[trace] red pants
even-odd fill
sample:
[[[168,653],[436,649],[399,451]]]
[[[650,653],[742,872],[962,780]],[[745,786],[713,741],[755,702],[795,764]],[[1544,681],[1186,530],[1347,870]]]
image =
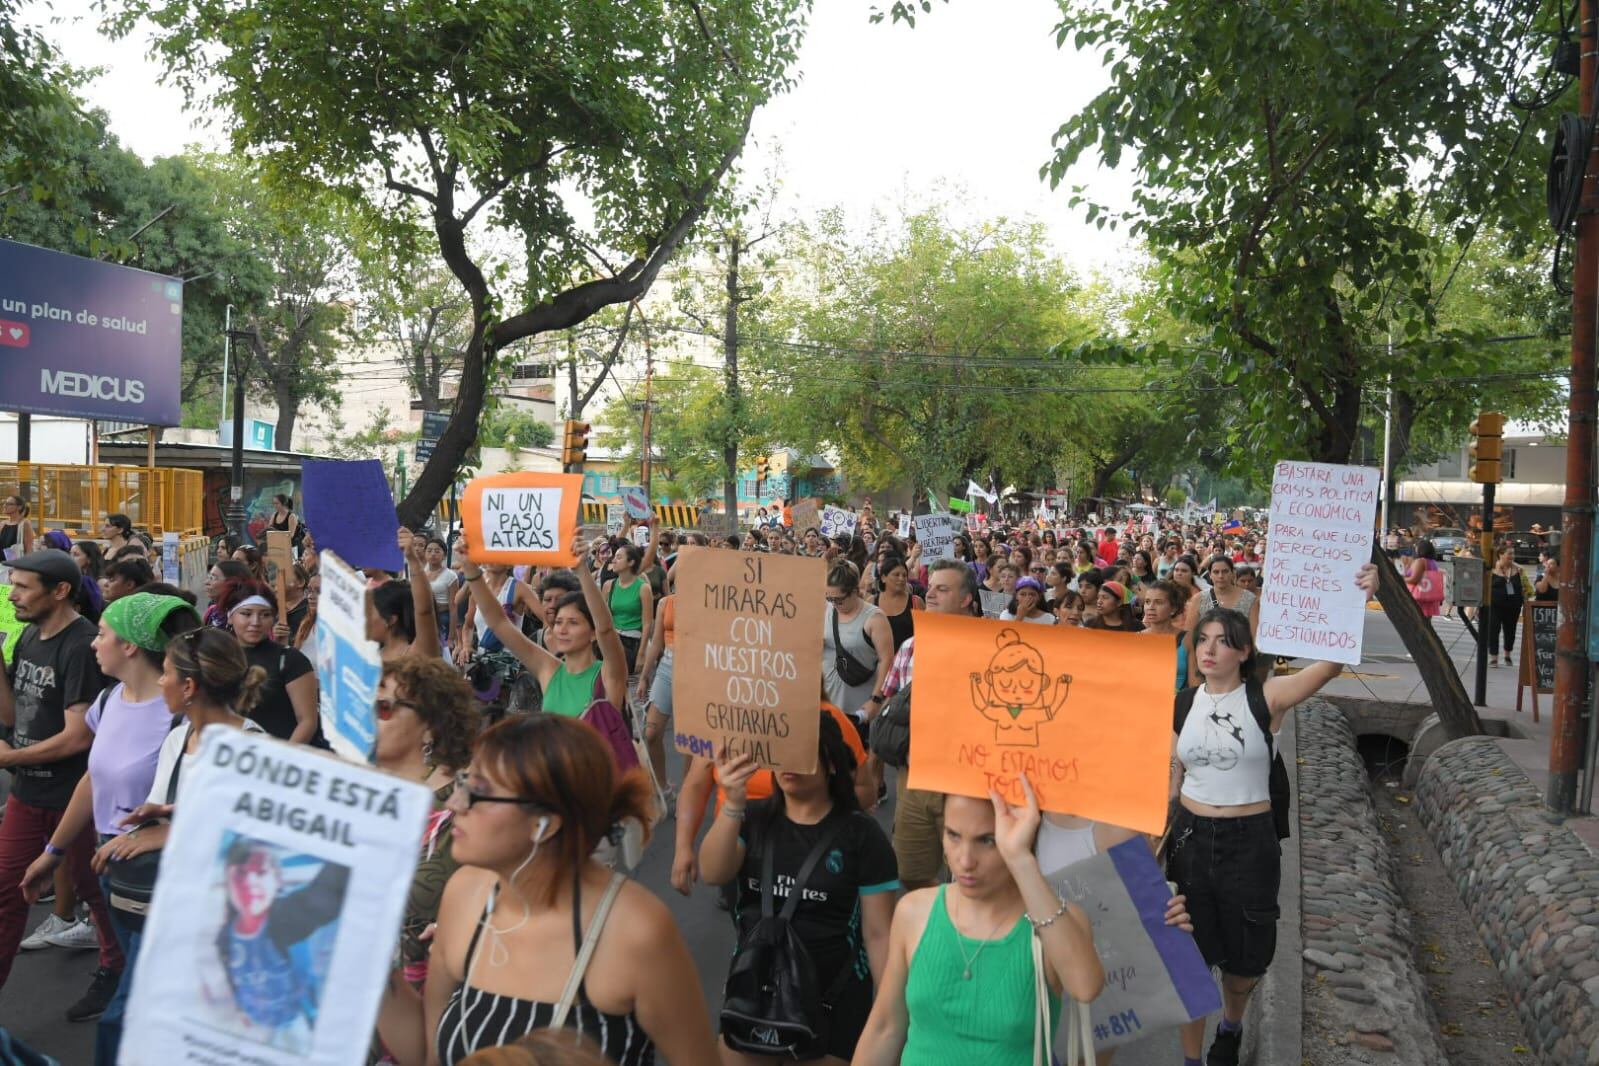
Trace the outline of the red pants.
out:
[[[8,798],[0,825],[0,987],[4,984],[25,931],[29,908],[20,890],[21,878],[30,864],[42,853],[64,812],[26,804],[13,795]],[[97,838],[91,825],[68,846],[66,862],[78,900],[89,905],[100,944],[100,967],[121,972],[125,960],[114,935],[106,902],[91,864]]]

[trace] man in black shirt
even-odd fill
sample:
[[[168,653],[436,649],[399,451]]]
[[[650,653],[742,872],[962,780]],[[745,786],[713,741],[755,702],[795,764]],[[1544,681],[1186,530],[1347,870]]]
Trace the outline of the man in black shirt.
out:
[[[76,564],[66,552],[46,548],[26,555],[11,564],[11,600],[18,619],[28,623],[0,680],[0,722],[14,729],[13,742],[0,747],[0,767],[12,771],[14,782],[0,825],[0,985],[5,981],[22,938],[28,907],[19,889],[23,872],[45,850],[85,769],[92,736],[85,721],[88,708],[104,686],[92,646],[98,627],[78,614],[73,604],[81,578]],[[67,850],[68,866],[78,898],[89,905],[100,942],[100,966],[88,993],[67,1011],[70,1021],[96,1018],[114,993],[124,965],[98,881],[89,864],[96,844],[92,825]]]

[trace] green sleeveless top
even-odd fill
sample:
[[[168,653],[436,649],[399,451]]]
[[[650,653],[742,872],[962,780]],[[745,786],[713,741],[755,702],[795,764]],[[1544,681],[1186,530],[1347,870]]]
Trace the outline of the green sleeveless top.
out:
[[[556,670],[543,694],[542,711],[568,717],[580,717],[593,702],[596,682],[604,661],[597,658],[589,668],[580,673],[574,674],[563,665]]]
[[[948,916],[945,899],[946,886],[940,886],[910,965],[905,992],[909,1026],[900,1066],[942,1066],[954,1062],[966,1066],[1028,1066],[1033,1061],[1034,1017],[1031,1008],[1035,994],[1030,925],[1023,916],[1003,939],[986,942],[959,936]],[[1059,1020],[1060,1000],[1051,995],[1052,1019]],[[971,980],[962,977],[970,958]]]
[[[631,585],[624,588],[619,580],[612,581],[607,605],[612,612],[614,627],[621,634],[642,633],[643,626],[641,592],[646,582],[645,578],[636,578]]]

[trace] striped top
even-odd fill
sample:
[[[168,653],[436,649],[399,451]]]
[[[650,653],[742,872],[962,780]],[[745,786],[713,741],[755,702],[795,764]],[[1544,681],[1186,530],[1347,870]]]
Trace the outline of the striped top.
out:
[[[440,1062],[446,1066],[454,1066],[477,1051],[511,1043],[532,1032],[550,1027],[557,1004],[486,992],[463,982],[452,994],[440,1018],[435,1038]],[[603,1054],[618,1066],[654,1066],[654,1044],[632,1014],[621,1015],[602,1012],[589,1003],[584,984],[580,983],[576,998],[566,1018],[566,1026],[595,1040]],[[480,934],[499,886],[494,886],[483,920],[474,932],[466,957],[466,974],[470,973]],[[576,896],[573,904],[574,954],[581,950],[583,935],[581,924],[581,897]]]

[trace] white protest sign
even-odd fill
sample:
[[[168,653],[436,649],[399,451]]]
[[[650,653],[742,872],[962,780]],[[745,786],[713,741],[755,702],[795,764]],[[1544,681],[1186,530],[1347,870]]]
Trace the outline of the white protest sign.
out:
[[[608,504],[606,514],[606,533],[610,536],[615,536],[621,533],[625,522],[626,510],[623,504]]]
[[[632,532],[633,543],[639,547],[648,547],[650,542],[651,532],[650,527],[646,526],[635,526]]]
[[[639,486],[622,486],[619,490],[623,505],[628,516],[638,520],[644,520],[651,517],[652,513],[648,497],[643,488]]]
[[[145,927],[118,1061],[125,1066],[358,1066],[367,1060],[370,1035],[392,966],[392,956],[433,798],[426,786],[328,758],[309,748],[214,724],[203,732],[198,752],[185,759],[180,795]]]
[[[985,589],[980,589],[981,606],[984,617],[998,619],[1008,607],[1012,597],[1004,592]]]
[[[855,533],[859,519],[855,513],[830,505],[822,511],[820,531],[823,537],[848,536]]]
[[[319,708],[325,737],[336,753],[347,759],[364,763],[370,759],[376,741],[375,698],[382,667],[379,646],[366,638],[366,593],[364,579],[329,550],[321,554],[322,585],[314,634],[314,664],[318,678]]]
[[[922,549],[922,559],[926,563],[955,558],[955,537],[964,530],[964,521],[958,516],[947,514],[918,515],[913,520],[917,541]]]
[[[162,580],[167,583],[178,584],[181,578],[180,547],[180,534],[175,531],[164,531],[162,541]]]
[[[1264,653],[1352,664],[1360,663],[1365,618],[1365,595],[1354,582],[1359,568],[1370,559],[1381,472],[1376,468],[1282,460],[1275,466],[1270,509],[1271,539],[1259,612],[1257,646]]]
[[[902,540],[910,537],[913,529],[913,523],[910,515],[901,513],[898,518],[898,535]]]

